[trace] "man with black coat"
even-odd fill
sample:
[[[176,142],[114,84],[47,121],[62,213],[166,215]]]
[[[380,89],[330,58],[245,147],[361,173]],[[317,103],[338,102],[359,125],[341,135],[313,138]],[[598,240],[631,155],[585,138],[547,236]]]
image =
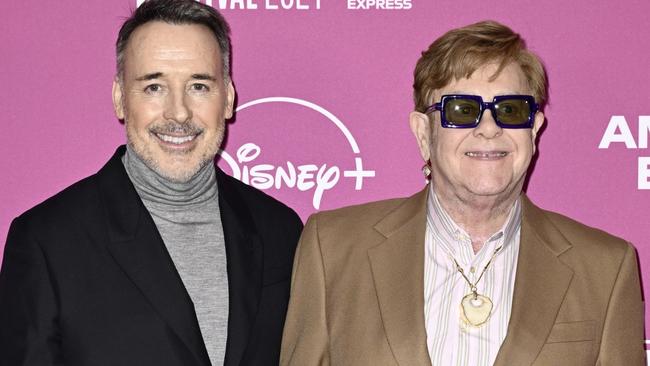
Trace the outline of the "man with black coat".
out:
[[[281,338],[289,292],[289,281],[295,246],[302,227],[299,217],[287,206],[223,173],[213,162],[225,133],[225,119],[232,117],[235,92],[230,77],[229,27],[220,14],[210,7],[192,0],[150,0],[143,3],[122,26],[117,41],[117,73],[113,85],[113,103],[117,117],[125,122],[127,141],[98,173],[82,180],[16,218],[9,231],[0,278],[0,365],[277,365]]]

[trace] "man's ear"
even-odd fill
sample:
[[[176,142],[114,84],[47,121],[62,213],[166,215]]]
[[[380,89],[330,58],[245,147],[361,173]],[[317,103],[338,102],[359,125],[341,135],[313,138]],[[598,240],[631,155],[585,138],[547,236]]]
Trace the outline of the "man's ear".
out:
[[[431,126],[428,115],[420,112],[414,111],[410,113],[409,118],[410,127],[415,137],[422,157],[424,161],[428,161],[430,157],[430,143],[431,133],[430,128]]]
[[[234,108],[235,90],[232,81],[228,81],[228,83],[226,87],[226,104],[224,114],[225,119],[229,119],[233,116]]]
[[[537,135],[540,129],[541,129],[545,122],[545,117],[543,113],[538,111],[535,115],[534,119],[534,123],[531,131],[532,147],[532,151],[533,155],[535,154],[536,150],[536,141]]]
[[[114,111],[118,119],[123,120],[125,116],[124,110],[123,97],[122,87],[117,75],[113,80],[112,89],[112,99],[113,103]]]

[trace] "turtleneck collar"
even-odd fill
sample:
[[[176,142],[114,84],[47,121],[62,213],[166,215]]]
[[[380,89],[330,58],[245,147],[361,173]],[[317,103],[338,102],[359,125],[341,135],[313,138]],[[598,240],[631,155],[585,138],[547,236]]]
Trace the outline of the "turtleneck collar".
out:
[[[200,169],[191,179],[186,182],[175,182],[163,177],[148,167],[132,149],[128,144],[126,152],[122,158],[123,163],[127,173],[136,190],[140,197],[147,206],[152,205],[161,208],[169,209],[180,208],[185,209],[189,206],[200,205],[211,199],[215,199],[217,194],[216,174],[214,164],[208,164]]]

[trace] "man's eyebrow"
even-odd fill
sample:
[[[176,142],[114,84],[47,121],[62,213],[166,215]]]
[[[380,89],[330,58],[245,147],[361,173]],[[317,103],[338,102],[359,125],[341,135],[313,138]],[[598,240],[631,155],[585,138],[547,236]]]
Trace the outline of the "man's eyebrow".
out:
[[[142,76],[136,78],[137,81],[144,81],[156,79],[157,79],[164,75],[163,74],[162,72],[152,72],[154,73],[149,73]]]
[[[213,76],[209,74],[203,73],[199,73],[201,74],[192,74],[192,78],[198,80],[203,80],[216,81],[216,78]]]

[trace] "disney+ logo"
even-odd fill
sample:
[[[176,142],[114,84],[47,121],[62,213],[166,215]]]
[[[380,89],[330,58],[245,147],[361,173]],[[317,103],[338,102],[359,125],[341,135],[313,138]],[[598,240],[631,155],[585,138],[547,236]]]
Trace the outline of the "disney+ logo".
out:
[[[236,149],[235,157],[223,150],[220,151],[220,156],[230,169],[234,178],[261,190],[289,188],[303,192],[312,191],[312,205],[315,209],[319,209],[325,192],[333,189],[344,179],[352,180],[354,184],[354,189],[358,191],[362,189],[364,180],[375,176],[375,171],[364,168],[363,161],[358,144],[349,130],[337,117],[319,105],[298,98],[282,97],[270,97],[251,101],[238,107],[237,112],[256,106],[271,103],[286,103],[303,106],[318,113],[334,124],[345,137],[352,151],[354,160],[354,169],[342,169],[338,165],[314,162],[299,164],[288,160],[280,164],[273,164],[255,161],[263,154],[262,148],[254,142],[245,142]]]

